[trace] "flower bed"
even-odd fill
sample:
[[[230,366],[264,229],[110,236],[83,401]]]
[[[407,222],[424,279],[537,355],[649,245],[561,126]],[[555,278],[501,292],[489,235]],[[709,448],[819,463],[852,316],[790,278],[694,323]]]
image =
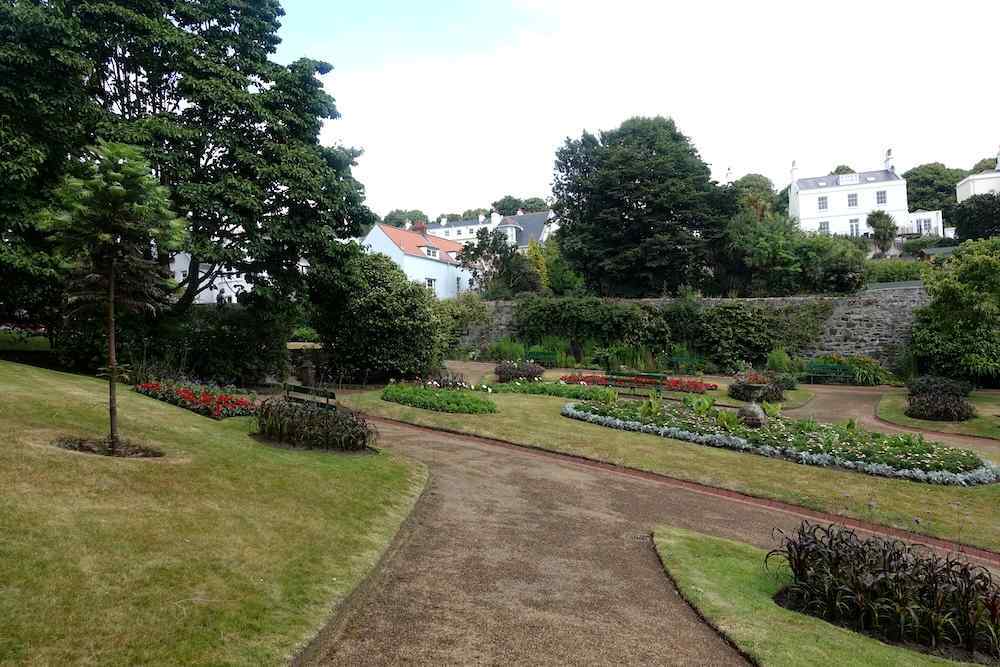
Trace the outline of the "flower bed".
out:
[[[470,391],[455,389],[441,389],[425,386],[420,386],[394,383],[387,386],[383,391],[381,398],[386,401],[439,412],[471,414],[490,413],[496,413],[496,406],[494,402],[481,397]]]
[[[560,381],[570,384],[606,386],[614,387],[624,384],[657,388],[666,391],[703,394],[708,391],[718,389],[718,385],[697,379],[681,378],[660,378],[641,376],[618,376],[611,378],[602,375],[588,374],[586,375],[568,375],[560,377]]]
[[[228,417],[249,416],[256,413],[256,404],[253,396],[235,394],[222,391],[216,387],[166,382],[147,382],[135,386],[134,390],[139,393],[216,419],[223,419]]]
[[[606,403],[614,402],[617,398],[617,394],[613,389],[602,386],[589,386],[585,384],[578,384],[539,382],[515,382],[490,386],[481,384],[481,390],[499,393],[515,393],[533,395],[541,395]]]
[[[773,418],[763,427],[753,429],[728,419],[720,419],[718,410],[696,411],[684,407],[651,409],[639,403],[607,405],[593,403],[567,404],[562,411],[563,416],[622,430],[642,432],[669,438],[789,460],[799,463],[824,467],[837,467],[879,476],[901,478],[930,483],[967,486],[1000,481],[1000,469],[971,451],[949,447],[909,434],[888,435],[870,432],[855,427]]]

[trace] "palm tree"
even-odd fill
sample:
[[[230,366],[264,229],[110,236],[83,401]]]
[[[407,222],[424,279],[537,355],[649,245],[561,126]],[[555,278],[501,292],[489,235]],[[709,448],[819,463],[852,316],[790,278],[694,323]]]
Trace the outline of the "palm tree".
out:
[[[107,375],[109,383],[109,451],[114,454],[119,441],[116,388],[119,372],[116,355],[116,308],[154,313],[167,303],[173,287],[168,274],[155,260],[156,252],[176,249],[184,237],[184,222],[170,211],[168,190],[158,183],[140,149],[131,145],[102,142],[88,150],[80,167],[81,177],[68,177],[57,192],[58,210],[49,213],[44,223],[66,258],[74,262],[78,271],[67,295],[74,311],[94,306],[101,306],[106,314],[107,344]]]
[[[881,210],[877,210],[870,213],[867,218],[867,226],[872,229],[873,240],[876,246],[882,254],[885,254],[892,246],[897,236],[897,226],[891,215]]]

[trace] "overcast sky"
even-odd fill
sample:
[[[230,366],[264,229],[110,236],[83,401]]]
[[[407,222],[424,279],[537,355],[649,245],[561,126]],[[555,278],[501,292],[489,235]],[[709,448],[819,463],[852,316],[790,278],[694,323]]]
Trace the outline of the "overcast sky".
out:
[[[756,171],[770,177],[779,189],[788,183],[791,160],[798,160],[800,176],[823,175],[842,162],[859,170],[880,168],[886,147],[893,147],[899,171],[932,160],[967,169],[980,158],[996,155],[1000,139],[1000,2],[993,0],[824,2],[765,0],[662,2],[574,0],[518,0],[490,2],[375,0],[347,4],[325,0],[286,0],[279,59],[286,62],[302,56],[326,60],[336,68],[322,79],[343,116],[324,127],[324,143],[341,143],[365,150],[355,174],[366,186],[369,204],[381,216],[393,208],[418,208],[433,216],[487,205],[502,195],[550,196],[555,150],[569,137],[615,127],[632,115],[671,115],[710,165],[717,180]]]

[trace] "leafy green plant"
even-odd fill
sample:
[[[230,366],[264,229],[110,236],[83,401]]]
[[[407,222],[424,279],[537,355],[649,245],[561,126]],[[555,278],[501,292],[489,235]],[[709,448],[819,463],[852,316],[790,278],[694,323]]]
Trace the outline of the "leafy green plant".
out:
[[[660,416],[663,410],[663,400],[654,392],[650,392],[647,400],[642,402],[639,412],[643,419],[648,420],[653,420]]]
[[[803,522],[792,535],[777,530],[782,545],[765,555],[765,567],[774,562],[785,564],[793,579],[780,595],[784,606],[859,631],[897,642],[913,642],[932,649],[949,647],[963,649],[971,656],[977,651],[1000,658],[1000,589],[989,571],[952,555],[942,557],[901,541],[877,537],[862,539],[852,530],[834,525],[824,526]]]
[[[515,381],[532,381],[539,380],[544,373],[545,369],[541,366],[532,362],[522,361],[517,362],[509,361],[501,361],[495,368],[494,372],[499,383],[507,383]]]
[[[292,402],[277,398],[272,398],[259,403],[254,420],[254,433],[274,441],[301,448],[347,451],[360,451],[373,447],[377,438],[377,431],[361,414],[339,407],[332,409],[317,404]]]
[[[779,346],[768,353],[766,366],[767,370],[776,373],[790,373],[793,369],[793,364],[790,356],[787,352],[784,347]]]
[[[521,342],[508,337],[497,340],[489,347],[488,354],[489,358],[496,361],[519,361],[526,358],[526,350],[525,345]]]
[[[976,416],[976,411],[972,403],[962,396],[949,393],[937,393],[930,392],[908,396],[905,412],[907,416],[917,419],[936,421],[959,422],[968,420]]]
[[[508,383],[492,385],[481,385],[477,390],[495,393],[513,393],[533,395],[553,396],[578,400],[596,401],[603,403],[615,403],[618,398],[617,392],[609,387],[576,384],[541,382],[526,382],[514,381]]]
[[[766,416],[770,418],[776,418],[780,416],[782,408],[781,403],[772,403],[764,400],[760,405]]]
[[[471,391],[429,388],[399,383],[391,383],[382,391],[382,400],[439,412],[471,414],[496,413],[496,403],[484,398]]]
[[[733,430],[739,428],[741,424],[741,422],[738,414],[732,411],[718,410],[715,416],[716,421],[719,426],[726,430]]]

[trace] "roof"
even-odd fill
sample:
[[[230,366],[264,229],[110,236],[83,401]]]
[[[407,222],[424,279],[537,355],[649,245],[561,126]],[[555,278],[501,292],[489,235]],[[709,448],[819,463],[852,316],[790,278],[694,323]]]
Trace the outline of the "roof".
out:
[[[864,185],[877,182],[884,182],[901,180],[894,170],[881,170],[861,172],[854,174],[831,175],[798,179],[797,183],[800,190],[817,189],[856,185]]]
[[[548,210],[543,212],[531,213],[503,217],[498,226],[508,226],[512,225],[517,227],[517,243],[518,247],[525,247],[532,241],[540,242],[545,225],[549,221],[549,214]]]
[[[488,215],[482,223],[478,218],[455,220],[446,221],[443,225],[440,221],[430,221],[426,223],[428,227],[433,229],[442,228],[444,229],[467,226],[484,225],[490,222]]]
[[[382,223],[377,225],[388,238],[407,255],[444,262],[450,264],[458,264],[458,261],[452,258],[448,253],[461,251],[464,246],[460,243],[438,237],[398,228]],[[429,257],[420,249],[427,246],[437,248],[440,253],[438,258]]]

